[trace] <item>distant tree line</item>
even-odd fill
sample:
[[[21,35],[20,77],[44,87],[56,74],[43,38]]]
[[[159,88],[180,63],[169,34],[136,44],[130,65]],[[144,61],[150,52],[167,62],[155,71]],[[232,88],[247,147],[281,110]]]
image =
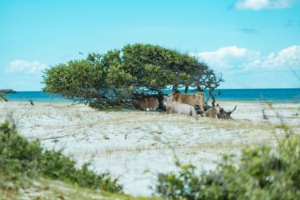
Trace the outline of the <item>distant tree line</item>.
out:
[[[217,73],[206,64],[197,60],[186,53],[182,53],[155,45],[145,44],[136,44],[132,45],[128,44],[119,50],[111,50],[104,54],[89,53],[86,59],[78,60],[72,60],[64,64],[59,64],[44,71],[43,80],[45,86],[42,91],[62,96],[75,102],[88,104],[93,107],[101,108],[111,105],[118,105],[124,107],[132,106],[132,98],[139,99],[147,97],[156,97],[159,101],[159,108],[163,110],[164,89],[172,89],[174,92],[184,87],[186,94],[191,86],[197,91],[205,91],[207,88],[214,99],[213,91],[223,82],[222,75]]]
[[[17,93],[17,92],[11,89],[0,89],[0,93]]]

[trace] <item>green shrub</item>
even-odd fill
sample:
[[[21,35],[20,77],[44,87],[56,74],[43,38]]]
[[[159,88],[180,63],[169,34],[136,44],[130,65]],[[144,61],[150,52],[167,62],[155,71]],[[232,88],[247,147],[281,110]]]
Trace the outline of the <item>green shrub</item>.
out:
[[[192,165],[181,165],[177,160],[176,165],[180,168],[179,173],[161,174],[158,175],[158,183],[155,189],[156,193],[166,199],[300,199],[300,136],[289,132],[286,137],[278,142],[278,145],[275,149],[267,146],[256,147],[251,149],[247,148],[243,149],[240,157],[224,155],[222,160],[215,170],[205,173],[195,174],[196,167]],[[236,160],[241,160],[238,164]]]
[[[8,102],[8,100],[3,93],[0,92],[0,101],[3,101]]]
[[[74,184],[83,187],[94,189],[101,189],[105,191],[116,192],[121,193],[123,187],[117,184],[117,179],[112,179],[108,173],[98,175],[88,169],[89,163],[85,163],[80,169],[76,169],[75,166],[76,162],[63,155],[62,155],[61,151],[46,150],[43,156],[41,163],[43,170],[43,174],[48,177],[55,179],[61,179],[59,180],[69,181]]]
[[[42,149],[41,149],[38,140],[30,143],[17,134],[15,130],[15,125],[10,125],[8,120],[0,125],[0,190],[11,190],[13,186],[16,190],[20,186],[24,186],[27,182],[28,178],[36,177],[40,172],[39,161],[40,161]]]
[[[85,164],[79,169],[75,169],[75,162],[66,156],[62,155],[61,151],[47,150],[43,152],[39,140],[31,142],[17,134],[14,124],[11,127],[9,121],[7,121],[0,126],[0,191],[5,190],[11,187],[11,182],[15,183],[15,187],[24,185],[27,179],[41,176],[45,176],[53,179],[57,179],[70,182],[79,186],[94,189],[99,189],[111,192],[122,193],[122,186],[117,183],[117,179],[112,179],[108,173],[98,175],[88,169],[89,164]]]

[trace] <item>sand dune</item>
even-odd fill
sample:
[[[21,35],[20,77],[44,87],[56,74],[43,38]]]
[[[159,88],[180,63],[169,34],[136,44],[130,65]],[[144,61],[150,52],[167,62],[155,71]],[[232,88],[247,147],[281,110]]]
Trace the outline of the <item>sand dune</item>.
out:
[[[190,162],[204,170],[213,169],[223,153],[236,153],[241,147],[265,144],[276,145],[276,138],[280,137],[285,133],[278,127],[282,123],[288,123],[295,131],[299,132],[300,126],[299,119],[300,109],[299,104],[274,104],[272,110],[264,103],[232,102],[223,101],[218,103],[227,110],[231,110],[237,105],[236,111],[232,114],[233,120],[220,120],[204,118],[195,118],[183,115],[168,115],[163,113],[122,110],[124,111],[98,111],[83,105],[72,105],[68,103],[36,103],[32,107],[29,102],[0,102],[0,122],[3,122],[8,115],[12,115],[18,125],[19,133],[30,140],[39,138],[43,147],[47,149],[63,149],[64,154],[73,157],[79,165],[91,161],[93,170],[97,172],[110,172],[112,176],[119,178],[119,182],[124,186],[124,192],[133,195],[149,195],[153,192],[148,187],[155,184],[156,174],[160,172],[168,172],[176,169],[174,165],[174,154],[178,157],[180,161],[186,163]],[[263,108],[269,120],[263,119],[262,112]]]

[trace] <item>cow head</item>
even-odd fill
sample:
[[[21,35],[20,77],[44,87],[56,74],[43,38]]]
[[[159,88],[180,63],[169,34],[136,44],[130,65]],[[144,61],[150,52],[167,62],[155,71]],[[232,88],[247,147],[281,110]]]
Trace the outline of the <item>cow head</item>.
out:
[[[173,95],[174,94],[170,93],[169,92],[168,97],[165,101],[166,105],[166,112],[169,113],[170,113],[172,106],[172,102],[174,101],[173,96]]]
[[[221,109],[218,104],[216,104],[218,105],[213,107],[215,111],[216,114],[219,114],[220,113],[220,109]]]

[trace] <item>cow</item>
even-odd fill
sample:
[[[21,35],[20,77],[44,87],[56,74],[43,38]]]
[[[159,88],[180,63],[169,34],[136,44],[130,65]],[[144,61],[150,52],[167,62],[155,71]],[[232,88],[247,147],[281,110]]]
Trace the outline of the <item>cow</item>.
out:
[[[154,110],[159,106],[159,102],[157,98],[151,97],[150,98],[136,99],[133,100],[134,103],[138,105],[140,109],[145,110]]]
[[[217,106],[214,106],[207,110],[201,115],[204,117],[214,118],[218,119],[218,115],[220,112],[220,108],[217,104]]]
[[[172,113],[180,114],[184,114],[195,117],[197,116],[196,112],[193,106],[190,106],[190,105],[178,102],[177,102],[171,97],[170,96],[167,100],[166,104],[167,104],[166,108],[166,112],[167,114]]]
[[[232,119],[231,114],[235,111],[237,106],[235,106],[233,110],[228,112],[227,112],[222,108],[220,106],[220,111],[218,115],[218,118],[225,119]]]
[[[170,93],[169,96],[170,97],[171,95],[173,99],[178,102],[181,103],[187,104],[193,106],[198,106],[203,114],[204,112],[204,99],[205,97],[203,92],[201,92],[194,94],[190,94],[174,93],[175,94]]]

